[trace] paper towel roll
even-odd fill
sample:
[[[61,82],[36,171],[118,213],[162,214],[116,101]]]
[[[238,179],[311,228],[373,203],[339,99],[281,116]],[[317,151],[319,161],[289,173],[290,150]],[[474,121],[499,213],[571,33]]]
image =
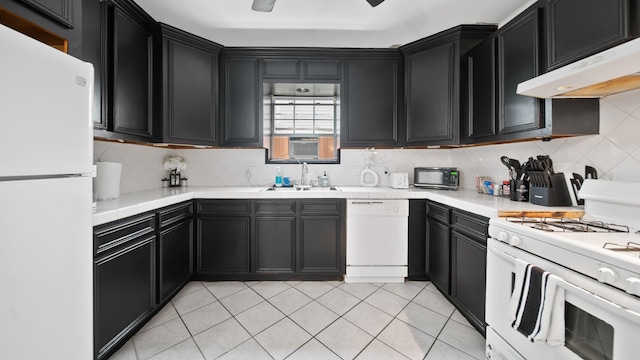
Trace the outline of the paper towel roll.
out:
[[[96,191],[98,200],[104,200],[115,199],[119,197],[120,189],[120,179],[122,166],[120,163],[106,162],[98,162],[97,165]]]

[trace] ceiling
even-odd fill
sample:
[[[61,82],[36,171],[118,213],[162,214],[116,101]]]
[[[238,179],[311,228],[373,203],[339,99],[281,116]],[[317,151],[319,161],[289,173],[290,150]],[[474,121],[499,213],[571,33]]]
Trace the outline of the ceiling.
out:
[[[134,0],[156,20],[211,40],[225,46],[254,47],[330,47],[357,48],[386,48],[400,46],[461,24],[500,23],[532,0],[387,0],[374,8],[364,0],[277,0],[273,12],[256,12],[251,10],[252,0]]]

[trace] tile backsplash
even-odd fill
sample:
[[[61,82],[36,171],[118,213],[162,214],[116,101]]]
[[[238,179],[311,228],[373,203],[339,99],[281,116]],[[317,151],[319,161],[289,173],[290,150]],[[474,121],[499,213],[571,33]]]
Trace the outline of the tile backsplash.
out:
[[[552,156],[555,171],[584,173],[584,165],[590,165],[596,168],[600,178],[616,180],[640,180],[640,90],[635,90],[601,99],[600,134],[552,140],[548,142],[537,141],[450,149],[408,149],[376,150],[375,161],[372,168],[380,176],[380,187],[389,184],[385,172],[408,172],[412,183],[413,168],[417,166],[458,166],[461,171],[461,185],[465,188],[474,188],[476,175],[491,176],[495,181],[508,179],[507,170],[500,162],[500,156],[504,155],[524,161],[531,156],[546,154]],[[180,155],[187,161],[188,167],[183,173],[189,180],[189,186],[266,186],[273,183],[276,165],[264,164],[265,154],[263,149],[175,149],[100,141],[94,141],[94,161],[122,162],[121,194],[161,187],[161,179],[168,175],[163,166],[164,158],[169,155]],[[325,170],[333,185],[353,186],[359,185],[359,175],[364,166],[365,150],[342,150],[341,155],[341,164],[323,165],[310,165],[310,177],[320,176]],[[299,165],[282,165],[284,175],[299,180],[301,170]]]

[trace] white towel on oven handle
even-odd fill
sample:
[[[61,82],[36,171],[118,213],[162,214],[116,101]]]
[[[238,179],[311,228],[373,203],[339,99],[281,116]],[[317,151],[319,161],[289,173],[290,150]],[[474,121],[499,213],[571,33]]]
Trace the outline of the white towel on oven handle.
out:
[[[554,346],[564,345],[565,342],[564,305],[565,298],[564,289],[557,285],[563,280],[557,276],[544,271],[543,274],[542,286],[544,290],[541,294],[540,302],[529,299],[530,282],[532,274],[532,265],[520,259],[515,259],[515,275],[514,290],[512,294],[509,311],[510,322],[513,328],[520,332],[519,328],[523,320],[522,316],[526,307],[533,306],[537,311],[537,315],[534,320],[535,324],[532,331],[525,335],[531,342],[545,342],[549,345]]]

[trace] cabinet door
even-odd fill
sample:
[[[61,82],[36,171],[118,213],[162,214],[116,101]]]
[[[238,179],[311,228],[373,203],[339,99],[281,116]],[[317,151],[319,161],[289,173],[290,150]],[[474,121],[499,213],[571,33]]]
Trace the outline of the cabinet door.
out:
[[[182,41],[165,38],[163,42],[163,73],[163,111],[164,121],[163,126],[164,142],[177,143],[185,143],[195,145],[217,145],[217,135],[218,73],[218,64],[217,53]]]
[[[94,267],[94,304],[96,357],[101,358],[121,339],[125,336],[151,313],[155,305],[155,235],[149,235],[139,240],[129,242],[119,250],[115,252],[96,259]]]
[[[499,91],[499,134],[505,134],[533,130],[542,128],[544,124],[541,109],[541,100],[536,98],[516,94],[517,85],[521,82],[539,75],[540,54],[539,43],[539,9],[535,7],[499,30],[498,39]]]
[[[73,0],[21,0],[26,3],[69,28],[74,28],[72,14]]]
[[[547,18],[547,70],[551,70],[595,53],[630,38],[630,15],[629,0],[547,0],[546,10]]]
[[[93,64],[94,68],[94,82],[93,95],[92,118],[95,129],[107,130],[106,106],[107,104],[107,75],[106,68],[107,64],[106,43],[106,32],[102,31],[107,28],[107,3],[97,0],[84,0],[82,8],[83,23],[82,30],[82,59]]]
[[[306,80],[342,80],[342,61],[329,59],[309,59],[307,60],[303,60],[303,78]]]
[[[228,58],[223,61],[223,81],[222,94],[224,108],[222,122],[222,146],[237,146],[260,147],[262,143],[262,130],[260,114],[258,59],[250,59]]]
[[[455,97],[455,48],[455,43],[447,43],[447,44],[413,54],[408,57],[406,74],[407,88],[406,100],[407,104],[407,145],[447,144],[457,139],[458,126],[454,118],[456,112],[453,105],[457,104]]]
[[[344,254],[342,242],[342,221],[340,216],[301,216],[300,221],[300,228],[298,242],[298,260],[297,272],[304,274],[331,274],[340,275],[344,273]]]
[[[492,136],[496,134],[496,122],[497,118],[496,109],[496,45],[495,37],[481,44],[475,48],[469,53],[468,60],[469,73],[468,118],[466,130],[464,137],[468,139],[474,139]]]
[[[158,240],[158,303],[162,303],[186,282],[191,277],[192,271],[192,246],[193,242],[192,229],[193,220],[189,219],[161,231]]]
[[[423,280],[427,279],[426,274],[428,266],[426,255],[426,200],[412,199],[409,202],[409,218],[408,222],[409,226],[408,248],[408,276],[410,280]]]
[[[346,73],[345,90],[342,105],[344,109],[341,125],[341,147],[382,146],[398,145],[398,61],[391,60],[346,61]]]
[[[296,220],[295,216],[278,216],[268,217],[258,216],[255,220],[255,248],[254,246],[255,270],[258,273],[295,273],[295,248]]]
[[[197,219],[197,227],[196,272],[200,273],[219,274],[245,273],[249,273],[249,253],[251,218],[250,216],[233,217],[234,216],[203,216]]]
[[[454,300],[465,314],[470,319],[474,326],[484,332],[485,322],[485,294],[486,280],[486,246],[482,245],[480,241],[454,230],[452,234],[452,273],[451,294]]]
[[[287,79],[298,80],[300,77],[300,60],[294,59],[262,59],[262,78],[267,79]]]
[[[152,138],[153,133],[152,116],[152,34],[142,21],[122,9],[118,6],[114,6],[112,16],[112,71],[113,75],[112,84],[112,100],[111,113],[114,132],[136,136],[148,139]]]
[[[432,219],[428,217],[427,222],[427,254],[428,272],[427,274],[432,282],[444,293],[448,295],[450,292],[450,231],[448,226]]]

